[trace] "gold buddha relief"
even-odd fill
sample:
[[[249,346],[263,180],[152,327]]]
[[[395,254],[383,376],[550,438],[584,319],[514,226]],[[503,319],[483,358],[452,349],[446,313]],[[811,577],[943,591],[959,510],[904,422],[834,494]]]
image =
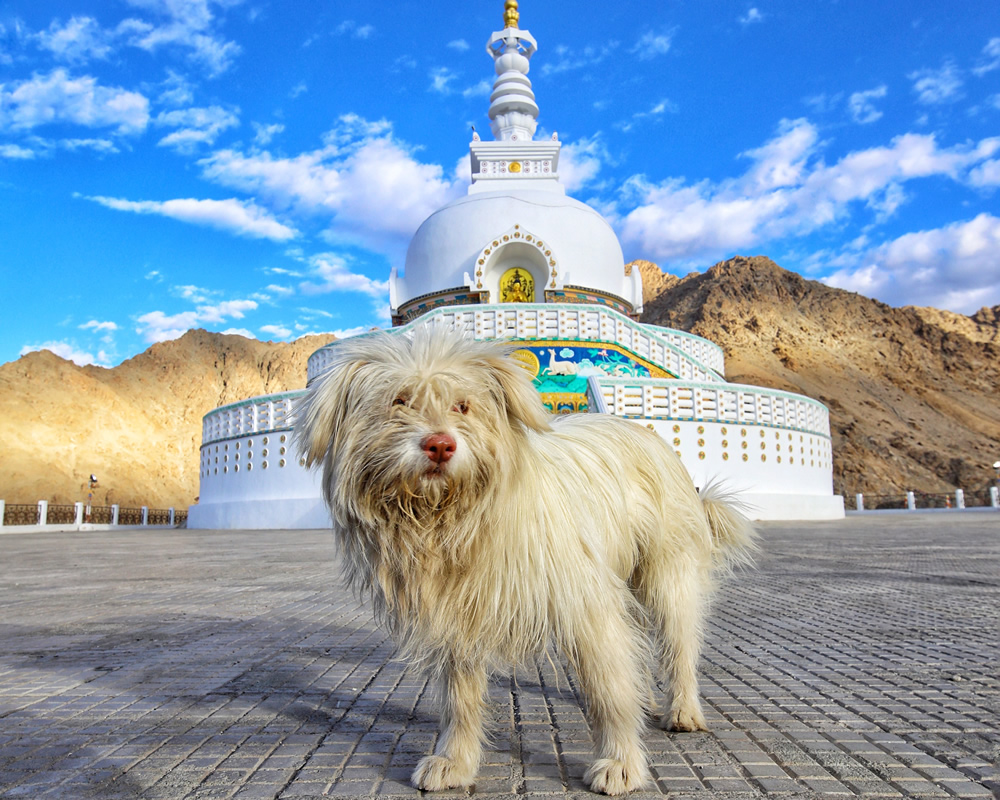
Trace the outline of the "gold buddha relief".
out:
[[[519,267],[515,267],[506,271],[501,278],[499,285],[501,302],[535,302],[534,280],[529,272]]]

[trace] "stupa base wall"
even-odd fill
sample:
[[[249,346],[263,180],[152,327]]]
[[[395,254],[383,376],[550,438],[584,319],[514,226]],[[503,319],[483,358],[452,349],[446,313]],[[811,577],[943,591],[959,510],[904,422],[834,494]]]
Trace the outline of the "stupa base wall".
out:
[[[188,529],[274,530],[291,529],[330,529],[332,525],[330,514],[321,497],[311,498],[254,500],[249,499],[194,505],[189,508]]]

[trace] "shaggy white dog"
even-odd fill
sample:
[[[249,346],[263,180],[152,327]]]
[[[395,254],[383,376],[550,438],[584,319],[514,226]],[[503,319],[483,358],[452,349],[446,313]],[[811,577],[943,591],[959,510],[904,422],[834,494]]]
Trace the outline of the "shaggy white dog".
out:
[[[435,753],[422,759],[411,777],[416,788],[435,790],[472,784],[480,762],[487,674],[540,653],[553,637],[577,672],[586,698],[598,756],[584,778],[594,791],[617,795],[641,787],[650,777],[641,738],[651,700],[650,637],[658,644],[670,690],[670,706],[660,725],[677,731],[705,730],[696,677],[703,615],[715,568],[747,557],[753,546],[753,527],[719,492],[698,492],[673,450],[648,428],[613,417],[593,414],[553,417],[547,412],[526,371],[497,344],[476,342],[426,325],[411,338],[382,332],[337,343],[333,365],[311,388],[297,416],[297,441],[309,464],[323,463],[323,489],[345,557],[346,575],[356,588],[372,595],[377,612],[405,651],[432,666],[444,684],[441,730]]]

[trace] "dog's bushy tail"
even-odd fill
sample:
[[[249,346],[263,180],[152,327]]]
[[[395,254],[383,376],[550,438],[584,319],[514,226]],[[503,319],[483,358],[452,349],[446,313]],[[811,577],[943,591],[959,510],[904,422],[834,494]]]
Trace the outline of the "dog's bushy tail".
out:
[[[728,570],[740,566],[749,566],[753,564],[754,556],[758,549],[758,537],[755,529],[745,512],[749,510],[733,493],[725,488],[718,482],[712,482],[700,490],[700,497],[712,534],[717,566]]]

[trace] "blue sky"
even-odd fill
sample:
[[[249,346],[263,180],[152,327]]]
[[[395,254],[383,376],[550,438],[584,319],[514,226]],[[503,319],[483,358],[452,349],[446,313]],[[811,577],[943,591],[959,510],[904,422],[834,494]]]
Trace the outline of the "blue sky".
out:
[[[313,332],[348,332],[389,322],[386,281],[391,266],[402,266],[408,237],[431,211],[466,192],[471,124],[488,138],[488,95],[494,75],[484,42],[502,26],[502,0],[395,2],[233,0],[16,0],[0,5],[0,273],[5,291],[0,363],[42,346],[76,362],[111,366],[194,326],[278,341]],[[641,4],[522,0],[521,23],[540,43],[529,73],[540,109],[538,138],[557,131],[563,144],[560,171],[570,193],[604,212],[621,237],[626,259],[647,258],[679,276],[734,255],[767,254],[787,269],[897,305],[932,305],[964,313],[1000,303],[1000,8],[996,0],[941,2],[882,0],[663,0]]]

